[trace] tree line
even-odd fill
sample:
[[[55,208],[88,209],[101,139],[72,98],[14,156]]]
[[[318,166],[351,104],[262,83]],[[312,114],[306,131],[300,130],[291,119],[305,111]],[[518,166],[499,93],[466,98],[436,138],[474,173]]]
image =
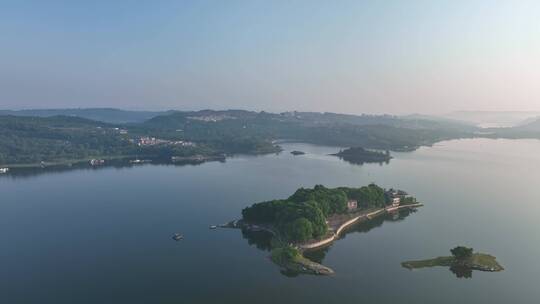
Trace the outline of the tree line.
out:
[[[317,185],[313,188],[301,188],[285,200],[273,200],[264,202],[256,203],[249,207],[243,208],[242,213],[243,219],[248,222],[263,223],[271,223],[288,241],[299,242],[324,236],[327,232],[328,227],[326,223],[327,218],[335,214],[343,214],[347,212],[347,204],[348,200],[358,200],[358,208],[384,207],[389,200],[384,189],[375,184],[372,184],[358,188],[341,187],[331,189],[321,185]]]

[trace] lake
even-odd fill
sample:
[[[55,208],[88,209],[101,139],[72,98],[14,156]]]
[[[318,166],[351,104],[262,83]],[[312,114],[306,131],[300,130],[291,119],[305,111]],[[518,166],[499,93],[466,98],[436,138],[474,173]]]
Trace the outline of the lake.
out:
[[[540,140],[519,140],[466,139],[443,142],[408,153],[393,153],[394,158],[387,164],[352,165],[328,154],[337,152],[337,148],[298,144],[285,144],[282,154],[261,156],[238,156],[222,161],[193,166],[144,165],[126,168],[103,168],[96,170],[76,170],[19,176],[9,175],[0,176],[0,302],[7,303],[365,303],[537,303],[540,293],[537,283],[540,265],[536,259],[540,256]],[[366,185],[370,182],[406,190],[426,205],[408,217],[356,227],[328,249],[317,254],[324,264],[337,271],[333,277],[306,276],[286,277],[268,258],[269,252],[259,249],[237,229],[209,230],[209,225],[223,223],[240,217],[241,209],[255,202],[289,196],[298,188],[322,184],[329,187]],[[506,270],[498,273],[473,272],[471,279],[459,279],[445,267],[410,271],[400,266],[401,261],[449,255],[449,249],[461,244],[471,246],[477,251],[494,254]],[[185,240],[176,243],[170,238],[175,231],[184,234]],[[291,150],[305,151],[307,155],[293,156]]]

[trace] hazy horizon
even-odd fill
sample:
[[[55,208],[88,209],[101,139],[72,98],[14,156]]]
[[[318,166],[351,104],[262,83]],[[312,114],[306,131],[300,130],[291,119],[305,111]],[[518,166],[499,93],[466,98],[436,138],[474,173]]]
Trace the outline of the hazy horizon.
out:
[[[162,110],[241,109],[272,112],[297,111],[329,112],[353,114],[429,114],[442,115],[457,111],[540,111],[540,38],[538,34],[540,1],[410,1],[406,2],[346,1],[335,3],[320,1],[271,2],[255,1],[154,1],[144,4],[121,1],[76,2],[72,1],[4,1],[0,6],[0,46],[4,54],[0,57],[0,109],[83,108],[107,107],[134,110]]]
[[[141,108],[105,106],[92,106],[88,107],[84,106],[80,106],[76,107],[37,107],[15,108],[0,108],[0,111],[33,111],[62,110],[93,110],[106,109],[126,111],[150,112],[183,111],[187,112],[192,111],[203,111],[207,110],[216,111],[239,110],[241,111],[264,112],[274,113],[297,112],[328,113],[352,115],[391,115],[402,116],[415,115],[438,116],[442,117],[460,114],[528,114],[535,115],[540,114],[540,110],[512,110],[508,111],[484,110],[458,110],[447,112],[433,113],[409,112],[398,114],[383,112],[376,112],[372,113],[360,112],[350,113],[352,112],[324,111],[306,110],[288,109],[280,111],[273,111],[261,109],[241,108],[229,108],[225,107],[217,108],[194,107],[183,109],[185,108]]]

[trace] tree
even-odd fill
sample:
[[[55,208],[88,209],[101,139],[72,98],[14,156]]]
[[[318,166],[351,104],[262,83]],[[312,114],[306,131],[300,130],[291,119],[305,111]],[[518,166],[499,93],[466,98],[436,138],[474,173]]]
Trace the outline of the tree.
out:
[[[313,228],[311,222],[307,219],[303,217],[300,217],[291,223],[289,228],[288,230],[288,234],[289,238],[295,241],[305,241],[311,239],[313,235]]]
[[[463,260],[471,257],[473,253],[473,248],[470,248],[462,246],[458,246],[450,250],[452,254],[455,258],[459,260]]]

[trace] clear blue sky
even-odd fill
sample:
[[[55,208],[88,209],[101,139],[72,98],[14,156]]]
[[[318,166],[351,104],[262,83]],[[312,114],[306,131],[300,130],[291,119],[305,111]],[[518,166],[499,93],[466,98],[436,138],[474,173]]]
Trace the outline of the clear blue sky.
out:
[[[456,110],[540,110],[540,1],[344,1],[235,1],[231,0],[211,1],[0,1],[0,108],[101,107],[115,107],[133,109],[165,109],[238,108],[269,111],[302,110],[356,113],[440,113]]]

